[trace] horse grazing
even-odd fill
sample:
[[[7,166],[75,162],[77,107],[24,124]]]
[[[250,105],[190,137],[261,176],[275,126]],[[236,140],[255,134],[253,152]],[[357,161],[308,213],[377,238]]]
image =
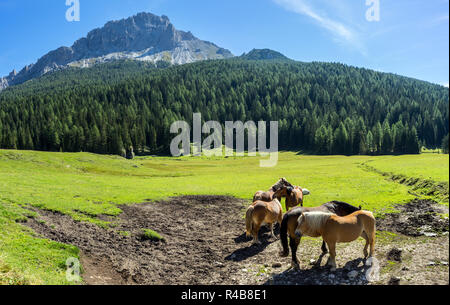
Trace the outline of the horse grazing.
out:
[[[319,211],[302,213],[298,219],[298,223],[295,234],[298,239],[304,236],[317,237],[321,236],[328,246],[330,251],[330,255],[327,264],[331,266],[333,272],[336,268],[336,263],[335,259],[336,253],[336,243],[346,243],[354,241],[360,236],[364,238],[366,242],[363,252],[365,258],[373,256],[375,240],[375,218],[371,212],[360,210],[346,216],[338,216],[332,213]],[[370,254],[367,250],[370,244]]]
[[[281,225],[282,217],[282,207],[278,199],[276,198],[269,202],[263,201],[257,201],[252,204],[247,210],[246,215],[246,233],[247,237],[253,236],[253,243],[259,243],[258,238],[259,229],[264,223],[269,225],[271,232],[271,236],[274,237],[273,226],[274,223],[277,222]]]
[[[308,195],[311,193],[306,189],[304,189],[298,186],[287,186],[275,192],[273,196],[277,198],[280,197],[286,197],[285,203],[286,209],[286,211],[289,211],[289,209],[295,207],[299,205],[303,206],[303,197],[304,195]]]
[[[269,202],[276,198],[277,198],[279,202],[283,196],[286,196],[285,192],[285,188],[288,187],[292,187],[294,186],[290,183],[284,178],[280,178],[278,182],[273,185],[268,191],[257,191],[253,197],[253,202],[258,201],[264,201]],[[277,191],[277,195],[275,197],[274,195]]]
[[[292,267],[299,269],[299,264],[296,254],[300,239],[294,234],[298,224],[298,219],[301,214],[306,212],[319,211],[330,213],[333,213],[339,216],[345,216],[353,213],[361,209],[361,207],[356,207],[344,202],[336,201],[331,201],[317,207],[297,207],[287,212],[283,217],[280,229],[280,237],[283,249],[280,254],[280,256],[285,257],[289,255],[288,240],[288,234],[290,240],[289,244],[292,254]],[[323,241],[321,249],[324,254],[328,252],[325,241]]]

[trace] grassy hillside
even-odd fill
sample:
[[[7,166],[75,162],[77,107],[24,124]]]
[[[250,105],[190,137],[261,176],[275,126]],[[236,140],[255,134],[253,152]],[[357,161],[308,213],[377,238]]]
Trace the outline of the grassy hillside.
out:
[[[70,69],[56,72],[0,92],[0,147],[8,149],[74,152],[88,152],[119,155],[132,146],[137,153],[168,153],[171,140],[170,124],[181,119],[191,123],[193,113],[201,112],[203,121],[215,120],[223,124],[227,121],[279,121],[279,149],[308,151],[313,154],[344,155],[418,153],[421,145],[431,148],[441,147],[443,138],[448,134],[449,88],[409,78],[335,63],[306,63],[287,60],[250,60],[236,58],[224,60],[214,60],[160,69],[142,63],[116,62],[85,69]],[[273,52],[261,50],[250,53],[250,58],[262,59],[276,57]]]
[[[206,194],[229,195],[250,200],[256,190],[266,190],[281,177],[286,177],[290,182],[308,188],[312,194],[305,198],[305,206],[316,206],[331,200],[342,200],[379,213],[393,210],[393,204],[408,202],[415,197],[409,193],[411,186],[400,184],[376,172],[367,170],[362,164],[368,164],[381,170],[446,182],[448,187],[448,155],[427,154],[410,156],[386,157],[352,156],[304,156],[289,152],[280,152],[278,166],[273,169],[259,168],[259,157],[227,158],[188,158],[140,157],[131,161],[115,156],[96,155],[87,153],[56,153],[25,151],[0,150],[0,269],[0,283],[19,283],[56,284],[65,283],[65,262],[68,257],[78,257],[78,250],[74,247],[36,238],[19,223],[27,217],[33,217],[34,213],[25,208],[31,206],[61,212],[79,220],[91,221],[101,225],[108,225],[95,217],[100,214],[117,215],[121,212],[116,204],[128,204],[160,199],[184,194]]]

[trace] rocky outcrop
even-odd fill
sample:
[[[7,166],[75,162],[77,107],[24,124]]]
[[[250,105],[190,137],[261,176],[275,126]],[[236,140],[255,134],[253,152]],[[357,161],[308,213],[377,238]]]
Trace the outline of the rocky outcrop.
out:
[[[62,47],[50,52],[41,58],[34,64],[25,67],[19,72],[14,71],[8,76],[0,79],[0,90],[10,86],[19,84],[53,71],[67,67],[88,67],[96,64],[115,60],[128,59],[156,62],[161,60],[175,64],[181,64],[210,59],[217,59],[233,57],[231,52],[212,43],[198,39],[192,33],[176,30],[167,16],[157,16],[150,13],[140,13],[129,18],[117,21],[108,22],[104,27],[89,32],[87,36],[78,40],[70,47]]]
[[[1,79],[0,77],[0,90],[2,90],[8,87],[8,81],[7,79],[2,77]]]

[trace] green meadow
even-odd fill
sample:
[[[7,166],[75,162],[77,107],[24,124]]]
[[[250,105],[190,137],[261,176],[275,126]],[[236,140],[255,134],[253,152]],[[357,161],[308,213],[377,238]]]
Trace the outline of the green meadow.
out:
[[[403,175],[407,177],[412,177],[424,179],[429,179],[438,182],[449,182],[449,159],[448,155],[443,154],[425,153],[427,154],[415,155],[393,156],[382,156],[370,161],[369,165],[370,165],[384,172],[388,172],[399,175]]]
[[[117,156],[109,156],[84,153],[57,153],[26,151],[0,150],[0,283],[65,284],[65,260],[69,257],[77,257],[78,251],[75,247],[64,245],[34,237],[32,232],[20,224],[23,219],[34,215],[26,207],[33,207],[60,212],[82,221],[90,221],[102,226],[109,225],[95,217],[99,215],[117,215],[121,212],[117,205],[164,199],[173,196],[197,194],[228,195],[250,200],[257,190],[266,190],[280,178],[284,177],[293,184],[310,189],[311,195],[305,197],[305,206],[319,205],[331,200],[339,200],[362,206],[378,214],[395,211],[394,205],[408,202],[416,197],[411,192],[411,186],[397,182],[375,171],[369,170],[363,165],[368,165],[382,172],[429,180],[448,185],[449,175],[449,155],[430,154],[395,156],[309,156],[288,152],[280,152],[277,166],[273,168],[260,168],[259,161],[268,157],[211,157],[182,157],[178,158],[160,157],[138,157],[133,160],[127,160]],[[439,202],[448,205],[448,196],[446,202]]]

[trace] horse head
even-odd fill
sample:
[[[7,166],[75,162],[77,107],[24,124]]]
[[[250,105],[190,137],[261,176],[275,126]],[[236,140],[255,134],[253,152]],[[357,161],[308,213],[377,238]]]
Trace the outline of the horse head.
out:
[[[305,188],[301,188],[302,192],[302,193],[304,196],[309,195],[310,195],[310,191],[309,190]]]
[[[283,177],[284,178],[280,178],[279,182],[281,182],[283,186],[288,187],[295,187],[290,183]]]

